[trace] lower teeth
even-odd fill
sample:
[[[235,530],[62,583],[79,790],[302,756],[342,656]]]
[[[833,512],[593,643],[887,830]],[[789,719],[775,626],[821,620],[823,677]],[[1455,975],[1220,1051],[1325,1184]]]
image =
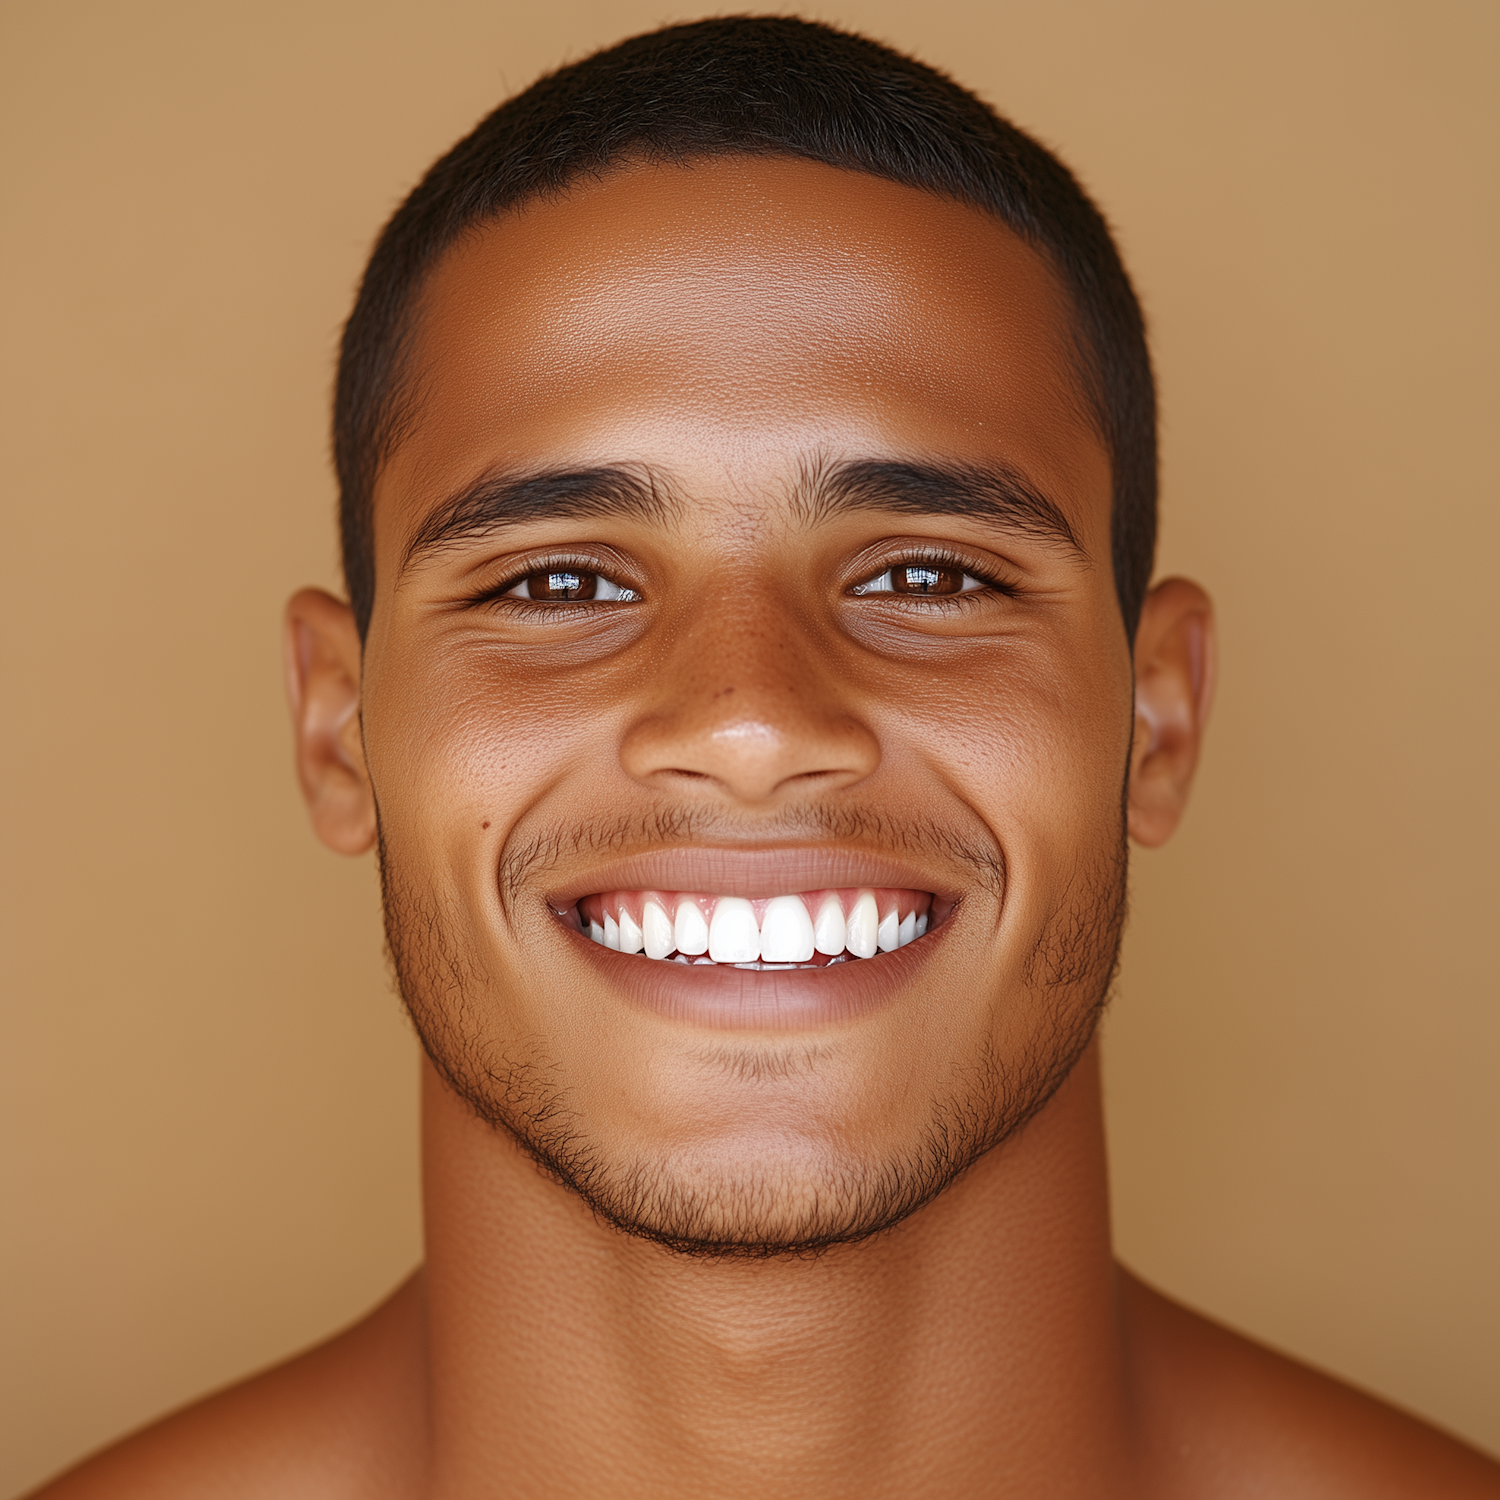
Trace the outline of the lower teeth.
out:
[[[679,954],[674,954],[664,961],[693,966],[734,967],[738,969],[761,971],[774,971],[821,968],[854,960],[854,956],[846,952],[829,958],[824,964],[806,963],[783,963],[760,961],[721,965],[706,956],[690,957]]]

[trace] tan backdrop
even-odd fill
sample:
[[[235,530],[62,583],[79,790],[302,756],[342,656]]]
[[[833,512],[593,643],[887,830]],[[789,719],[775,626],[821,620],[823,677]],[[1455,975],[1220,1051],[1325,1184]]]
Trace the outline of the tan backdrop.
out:
[[[5,879],[3,1493],[151,1415],[322,1335],[363,1310],[419,1258],[412,1045],[383,970],[372,867],[325,854],[306,829],[292,775],[278,667],[278,608],[294,585],[336,578],[324,417],[336,334],[373,232],[430,159],[501,98],[549,66],[693,8],[641,3],[287,0],[234,4],[12,0],[3,9],[5,394]],[[1496,1015],[1497,523],[1494,66],[1500,10],[1490,0],[1022,1],[848,0],[807,12],[858,26],[947,67],[1063,152],[1113,217],[1151,317],[1164,397],[1166,569],[1199,576],[1219,597],[1224,638],[1222,695],[1195,811],[1173,848],[1138,860],[1125,974],[1106,1039],[1119,1240],[1126,1261],[1190,1303],[1500,1448],[1500,1028]]]

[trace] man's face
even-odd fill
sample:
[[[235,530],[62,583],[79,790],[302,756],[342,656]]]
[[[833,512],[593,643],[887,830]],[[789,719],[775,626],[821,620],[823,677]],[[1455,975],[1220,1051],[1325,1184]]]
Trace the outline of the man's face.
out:
[[[1109,560],[1110,466],[1080,389],[1066,297],[1042,259],[995,219],[916,190],[806,162],[733,160],[622,170],[476,232],[448,255],[423,291],[403,433],[375,495],[377,598],[364,656],[361,712],[366,760],[378,808],[389,934],[407,1001],[438,1068],[475,1106],[621,1226],[684,1246],[760,1250],[856,1237],[908,1213],[1041,1105],[1086,1044],[1115,960],[1123,898],[1122,787],[1132,731],[1131,665]]]

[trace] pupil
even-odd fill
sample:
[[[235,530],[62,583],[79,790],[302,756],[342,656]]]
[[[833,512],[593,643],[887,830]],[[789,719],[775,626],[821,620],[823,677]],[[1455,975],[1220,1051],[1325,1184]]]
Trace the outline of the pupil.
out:
[[[570,570],[537,572],[528,578],[528,592],[531,598],[558,601],[586,600],[595,596],[597,576],[589,572]]]
[[[953,594],[962,590],[962,575],[957,569],[924,565],[909,564],[892,570],[892,581],[895,592],[910,594]]]

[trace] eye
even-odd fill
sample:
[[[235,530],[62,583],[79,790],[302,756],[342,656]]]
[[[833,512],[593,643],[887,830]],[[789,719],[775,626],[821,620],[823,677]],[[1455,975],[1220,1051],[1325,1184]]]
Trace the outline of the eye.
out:
[[[541,569],[528,574],[504,593],[506,597],[552,602],[611,601],[633,602],[640,598],[632,589],[617,584],[604,575],[588,569],[561,566]]]
[[[988,585],[956,566],[932,562],[913,562],[893,566],[876,577],[854,587],[852,592],[857,595],[885,593],[907,596],[951,595],[984,589]]]

